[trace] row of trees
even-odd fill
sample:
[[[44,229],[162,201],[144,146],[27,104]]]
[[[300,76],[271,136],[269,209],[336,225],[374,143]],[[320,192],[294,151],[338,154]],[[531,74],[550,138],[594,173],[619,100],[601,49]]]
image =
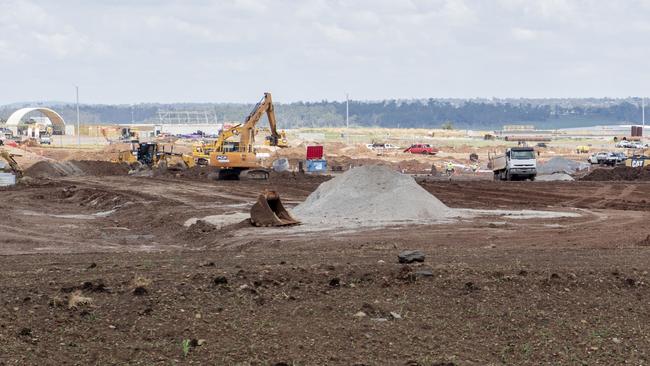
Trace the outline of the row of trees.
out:
[[[496,129],[505,124],[522,123],[532,124],[542,128],[576,127],[582,125],[637,121],[641,118],[640,105],[624,100],[614,103],[610,100],[585,104],[576,99],[574,104],[565,100],[560,103],[550,102],[546,104],[537,102],[533,103],[524,101],[517,103],[464,100],[466,101],[429,99],[404,101],[394,100],[372,102],[350,101],[350,124],[359,126],[432,128],[449,127],[473,129]],[[127,123],[132,122],[157,122],[159,110],[186,110],[203,111],[220,121],[243,121],[254,106],[250,104],[212,104],[208,103],[182,104],[101,105],[83,105],[80,110],[82,122],[92,124]],[[306,127],[332,127],[345,125],[346,103],[322,101],[320,102],[301,102],[276,105],[276,115],[284,128]],[[74,105],[57,105],[53,107],[68,121],[76,121],[76,110]],[[0,107],[0,118],[6,119],[17,107]]]

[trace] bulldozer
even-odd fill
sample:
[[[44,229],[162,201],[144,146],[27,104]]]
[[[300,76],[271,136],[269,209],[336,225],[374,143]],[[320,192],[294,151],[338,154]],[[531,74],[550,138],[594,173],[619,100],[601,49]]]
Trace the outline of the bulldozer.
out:
[[[278,133],[271,93],[266,92],[264,96],[255,106],[244,122],[221,132],[214,144],[208,147],[209,153],[208,165],[219,168],[219,179],[239,179],[242,172],[246,171],[251,175],[258,175],[262,177],[268,177],[268,173],[258,164],[254,144],[257,124],[260,120],[263,114],[267,114],[271,134],[268,138],[269,146],[278,146],[282,141],[282,136]],[[234,141],[228,140],[234,137],[239,137],[239,141]]]
[[[271,129],[267,127],[261,127],[256,131],[268,133],[265,137],[264,146],[276,146],[280,148],[285,148],[289,147],[287,136],[284,130],[280,131],[278,135],[274,137],[273,133]]]
[[[161,168],[174,169],[180,166],[187,168],[191,168],[195,166],[195,160],[190,156],[183,154],[173,152],[173,148],[169,151],[165,151],[164,147],[161,148],[158,143],[142,143],[132,144],[132,149],[129,151],[123,151],[119,153],[116,162],[121,163],[126,163],[130,165],[137,164],[144,167],[155,168]]]
[[[23,177],[24,173],[14,158],[15,156],[19,156],[21,155],[12,154],[7,151],[1,148],[0,153],[0,157],[4,159],[8,164],[11,171],[13,172],[17,179],[19,179]]]
[[[285,209],[277,192],[266,190],[259,195],[257,201],[252,207],[250,213],[251,217],[250,220],[253,225],[266,227],[275,226],[287,226],[300,224],[300,222],[291,216],[291,214]]]

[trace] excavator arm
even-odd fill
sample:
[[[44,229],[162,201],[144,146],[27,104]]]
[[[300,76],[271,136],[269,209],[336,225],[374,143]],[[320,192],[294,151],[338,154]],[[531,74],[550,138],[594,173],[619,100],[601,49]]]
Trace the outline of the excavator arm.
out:
[[[274,111],[274,107],[272,101],[271,93],[266,92],[261,100],[256,105],[253,110],[246,119],[241,129],[241,138],[240,143],[242,147],[248,146],[252,146],[254,142],[255,130],[256,125],[264,114],[266,114],[268,119],[271,134],[270,138],[271,146],[278,146],[278,142],[282,137],[277,130],[277,123]]]
[[[14,155],[9,153],[5,150],[0,150],[0,157],[1,157],[5,160],[6,160],[12,170],[16,175],[17,178],[22,178],[23,174],[22,170],[14,158]]]

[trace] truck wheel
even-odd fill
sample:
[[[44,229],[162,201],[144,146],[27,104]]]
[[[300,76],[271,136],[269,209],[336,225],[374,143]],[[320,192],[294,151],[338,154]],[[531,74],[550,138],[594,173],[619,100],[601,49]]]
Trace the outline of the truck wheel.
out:
[[[499,181],[500,179],[500,174],[498,172],[494,172],[493,175],[493,180],[495,181]]]
[[[534,182],[536,177],[535,176],[532,176],[529,178],[532,183],[533,180]]]

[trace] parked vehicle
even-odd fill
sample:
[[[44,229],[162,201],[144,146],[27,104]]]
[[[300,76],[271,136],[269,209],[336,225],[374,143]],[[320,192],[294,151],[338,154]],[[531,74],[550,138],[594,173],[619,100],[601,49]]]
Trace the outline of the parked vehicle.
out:
[[[414,154],[436,155],[439,151],[438,149],[428,144],[413,144],[408,148],[403,151]]]
[[[589,163],[594,164],[614,166],[616,164],[624,161],[622,157],[613,152],[597,152],[599,153],[592,154],[588,160]]]
[[[488,167],[493,170],[494,176],[494,180],[522,180],[529,179],[533,181],[537,175],[536,162],[536,155],[534,149],[530,147],[513,147],[506,150],[504,154],[491,155],[487,156],[489,160]]]
[[[620,148],[631,148],[634,143],[634,142],[626,140],[619,140],[615,145],[615,147]]]
[[[625,164],[625,162],[627,159],[627,157],[625,153],[621,152],[616,152],[612,153],[616,156],[616,164],[618,165]]]
[[[44,144],[51,145],[51,136],[48,134],[41,134],[39,138],[39,143],[43,145]]]
[[[391,144],[389,143],[373,143],[371,144],[366,144],[366,147],[371,150],[384,149],[399,149],[399,147]]]

